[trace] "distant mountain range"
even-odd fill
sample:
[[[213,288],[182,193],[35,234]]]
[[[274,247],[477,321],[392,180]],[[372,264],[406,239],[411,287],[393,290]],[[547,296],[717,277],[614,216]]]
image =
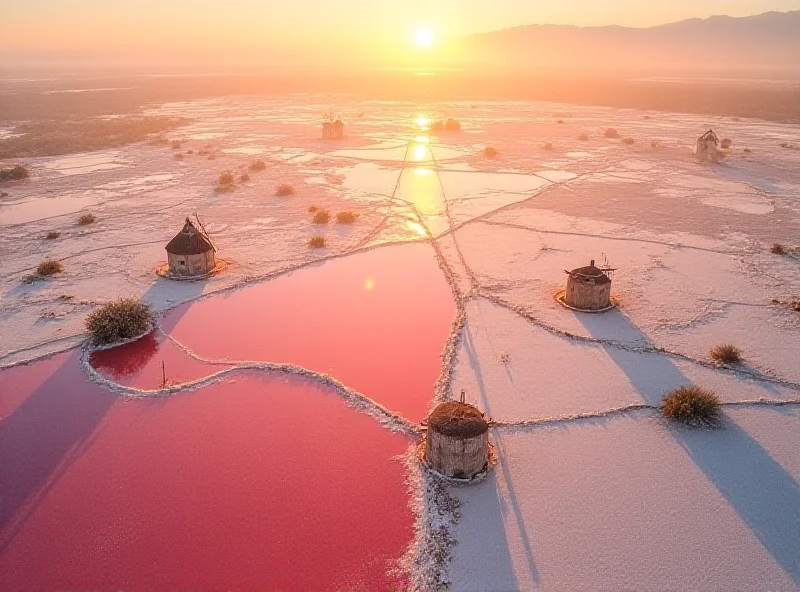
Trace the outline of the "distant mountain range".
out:
[[[800,74],[800,11],[785,12],[770,12],[755,16],[738,18],[718,15],[707,19],[692,19],[649,28],[630,28],[618,26],[588,27],[549,25],[524,26],[465,37],[454,43],[452,56],[459,65],[497,71],[554,71],[561,70],[597,72],[640,73],[751,71],[773,72],[794,70]]]

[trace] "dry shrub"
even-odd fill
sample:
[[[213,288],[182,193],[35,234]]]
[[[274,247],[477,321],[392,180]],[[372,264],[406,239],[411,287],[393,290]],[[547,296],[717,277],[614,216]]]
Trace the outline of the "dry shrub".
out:
[[[55,231],[51,231],[46,235],[46,239],[50,240],[54,240],[60,237],[60,232]]]
[[[721,148],[724,149],[729,149],[732,145],[732,140],[726,138],[721,141]]]
[[[182,144],[183,143],[179,140],[173,140],[171,143],[171,147],[176,150],[181,148]]]
[[[105,304],[94,310],[87,316],[86,327],[92,336],[94,343],[104,345],[134,338],[144,334],[152,328],[155,320],[154,313],[150,307],[132,298],[122,298]]]
[[[266,163],[262,160],[257,160],[252,163],[251,164],[249,168],[253,171],[262,171],[266,169]]]
[[[317,235],[310,238],[308,242],[309,247],[314,248],[324,248],[326,245],[326,239],[322,236]]]
[[[50,276],[63,271],[63,265],[58,261],[50,259],[45,259],[38,265],[36,271],[37,275],[41,277],[45,277]]]
[[[744,148],[743,151],[745,153],[752,153],[752,150],[748,148]]]
[[[313,206],[309,206],[308,211],[308,212],[313,214],[314,213],[319,209],[317,206],[311,205]]]
[[[178,160],[183,160],[184,156],[182,153],[176,153],[175,155],[174,153],[174,158]]]
[[[293,186],[289,184],[282,184],[277,187],[276,192],[276,196],[284,197],[291,196],[295,194],[295,190]]]
[[[188,149],[187,154],[192,155],[194,154],[194,150],[189,150]]]
[[[611,139],[615,139],[620,137],[618,132],[616,129],[612,128],[608,128],[604,133],[604,137]]]
[[[578,136],[578,140],[581,141],[588,141],[589,137],[587,133],[582,133]]]
[[[491,146],[486,146],[483,151],[483,154],[487,157],[496,157],[498,154],[498,150]]]
[[[651,148],[663,148],[663,144],[661,142],[654,140],[650,143]]]
[[[314,224],[323,225],[328,223],[330,220],[330,213],[326,210],[320,209],[315,212],[311,222]]]
[[[218,181],[218,186],[229,186],[235,184],[235,176],[233,172],[229,171],[225,171],[220,173]]]
[[[9,168],[0,169],[0,182],[24,180],[29,177],[29,172],[26,167],[19,165],[15,165]]]
[[[695,426],[714,426],[719,422],[721,414],[721,407],[719,399],[713,391],[695,386],[683,386],[666,394],[661,403],[661,410],[667,418]]]
[[[627,137],[622,140],[622,142],[623,144],[628,145],[633,145],[635,142],[634,138],[628,137]]]
[[[558,119],[557,124],[564,124],[564,121],[563,120],[559,120]]]
[[[785,246],[779,243],[775,243],[771,245],[770,250],[771,253],[779,255],[783,255],[787,254],[787,250]]]
[[[743,359],[741,350],[737,347],[731,344],[724,344],[713,347],[709,352],[709,357],[714,361],[723,364],[734,364],[741,363]]]
[[[250,178],[249,174],[245,173],[242,173],[240,176],[240,182],[242,182],[242,183],[250,181]]]
[[[90,213],[81,215],[78,219],[78,224],[84,226],[92,224],[97,221],[94,215]]]
[[[542,147],[543,150],[548,151],[552,151],[554,150],[554,146],[552,143],[548,142],[543,146]]]
[[[344,211],[336,213],[336,222],[339,224],[343,224],[347,225],[355,223],[358,217],[358,213],[350,211]]]

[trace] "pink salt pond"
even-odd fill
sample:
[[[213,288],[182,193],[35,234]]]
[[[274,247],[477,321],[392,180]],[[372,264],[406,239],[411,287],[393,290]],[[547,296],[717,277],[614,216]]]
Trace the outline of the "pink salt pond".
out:
[[[77,351],[1,372],[4,397],[0,397],[0,588],[5,590],[86,589],[164,590],[235,589],[306,590],[381,589],[404,584],[386,575],[411,542],[413,532],[402,463],[394,457],[407,451],[411,441],[380,426],[373,418],[353,408],[331,390],[303,378],[245,372],[194,392],[153,399],[125,399],[90,382],[80,370]]]
[[[175,308],[162,320],[162,329],[202,358],[232,362],[249,360],[292,364],[328,375],[414,422],[423,419],[429,407],[440,370],[440,356],[456,312],[453,297],[432,250],[426,243],[379,248],[356,255],[324,262],[256,285],[210,297]],[[91,365],[107,377],[138,388],[153,389],[162,386],[161,364],[164,360],[168,381],[177,382],[201,378],[219,370],[222,365],[204,365],[167,341],[154,337],[92,355]]]

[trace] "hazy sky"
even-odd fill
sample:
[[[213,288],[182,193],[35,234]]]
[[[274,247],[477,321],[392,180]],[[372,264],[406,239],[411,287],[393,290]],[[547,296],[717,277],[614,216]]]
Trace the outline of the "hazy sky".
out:
[[[658,2],[648,0],[254,0],[0,0],[0,50],[7,52],[90,52],[105,51],[156,54],[165,50],[180,52],[250,52],[295,47],[307,52],[334,46],[343,51],[372,46],[376,51],[397,52],[404,46],[408,47],[414,30],[426,26],[434,30],[439,39],[533,23],[572,24],[586,26],[613,24],[642,27],[694,17],[705,17],[715,14],[742,16],[774,10],[800,10],[800,0],[673,0]]]

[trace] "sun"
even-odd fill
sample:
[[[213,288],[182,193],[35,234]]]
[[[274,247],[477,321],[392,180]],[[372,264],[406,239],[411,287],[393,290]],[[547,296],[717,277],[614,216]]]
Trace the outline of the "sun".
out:
[[[416,46],[420,48],[427,48],[431,46],[435,41],[435,37],[434,33],[431,29],[423,27],[418,29],[414,34],[413,40]]]

